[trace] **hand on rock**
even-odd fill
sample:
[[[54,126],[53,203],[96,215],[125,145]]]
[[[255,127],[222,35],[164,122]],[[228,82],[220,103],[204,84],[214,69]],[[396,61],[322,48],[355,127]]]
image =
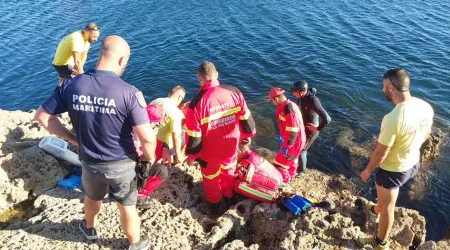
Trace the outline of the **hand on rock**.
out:
[[[194,158],[190,158],[189,156],[185,159],[184,163],[188,165],[188,166],[192,166],[195,160]]]
[[[172,161],[170,151],[168,147],[163,147],[162,150],[162,164],[165,165],[170,168],[171,166]]]

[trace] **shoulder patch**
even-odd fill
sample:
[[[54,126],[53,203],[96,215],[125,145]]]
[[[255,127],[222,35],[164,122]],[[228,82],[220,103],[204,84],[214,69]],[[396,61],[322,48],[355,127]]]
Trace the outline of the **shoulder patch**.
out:
[[[136,91],[135,95],[140,106],[144,108],[148,107],[147,106],[145,99],[141,91],[137,92]]]

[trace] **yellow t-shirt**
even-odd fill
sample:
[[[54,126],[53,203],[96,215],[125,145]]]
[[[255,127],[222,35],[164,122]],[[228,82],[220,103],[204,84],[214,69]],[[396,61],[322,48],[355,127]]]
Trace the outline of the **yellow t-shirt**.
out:
[[[159,140],[166,143],[172,149],[174,145],[173,144],[172,133],[177,132],[181,134],[182,128],[182,119],[185,117],[181,110],[177,107],[176,103],[169,98],[157,98],[150,103],[160,106],[164,110],[165,116],[165,121],[163,125],[158,129],[156,137]]]
[[[53,62],[53,65],[61,66],[64,65],[74,65],[74,60],[72,52],[81,52],[88,51],[90,47],[90,43],[87,41],[85,41],[80,30],[72,33],[63,38],[59,44],[56,51]]]
[[[420,148],[432,126],[434,112],[430,104],[420,99],[414,97],[407,101],[397,104],[395,108],[388,114],[383,119],[381,126],[381,130],[379,135],[378,142],[391,148],[385,160],[379,165],[382,169],[393,172],[403,172],[413,167],[420,159]]]

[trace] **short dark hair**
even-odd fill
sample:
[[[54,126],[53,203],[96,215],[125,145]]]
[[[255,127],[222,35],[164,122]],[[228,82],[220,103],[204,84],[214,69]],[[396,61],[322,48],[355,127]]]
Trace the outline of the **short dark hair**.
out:
[[[387,70],[383,77],[384,80],[388,80],[397,90],[401,92],[405,92],[410,90],[410,79],[409,74],[405,69],[399,68],[392,68]]]
[[[95,31],[99,30],[99,28],[97,24],[95,23],[89,23],[85,26],[85,30],[90,31]]]
[[[212,76],[217,72],[215,66],[212,62],[206,61],[201,64],[200,65],[197,70],[198,75],[205,77],[206,76]]]

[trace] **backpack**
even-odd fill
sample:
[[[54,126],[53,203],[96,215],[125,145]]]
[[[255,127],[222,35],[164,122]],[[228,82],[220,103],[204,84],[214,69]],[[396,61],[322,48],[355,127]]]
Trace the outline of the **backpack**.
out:
[[[237,179],[235,183],[235,192],[252,199],[264,202],[276,202],[279,195],[278,189],[282,182],[282,175],[273,165],[256,153],[248,150],[239,160],[236,170]]]

